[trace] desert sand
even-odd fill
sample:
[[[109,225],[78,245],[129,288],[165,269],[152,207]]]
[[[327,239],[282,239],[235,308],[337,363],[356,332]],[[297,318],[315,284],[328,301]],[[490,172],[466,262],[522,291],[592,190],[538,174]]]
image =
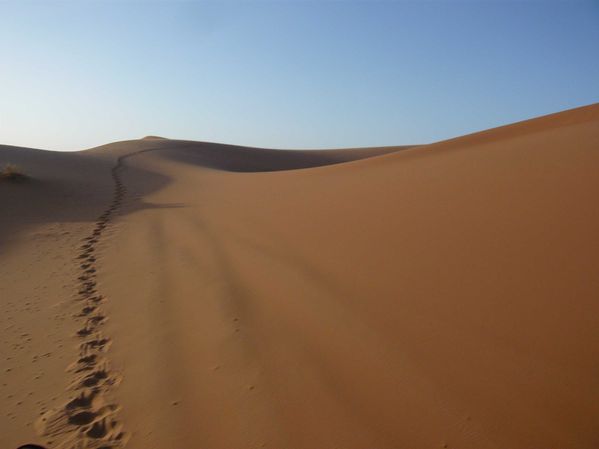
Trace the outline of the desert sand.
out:
[[[313,151],[270,150],[151,137],[70,153],[0,146],[0,163],[15,163],[28,177],[24,180],[0,180],[0,448],[10,449],[29,442],[56,448],[354,449],[487,448],[502,449],[599,448],[599,105],[595,104],[432,144],[416,146]]]

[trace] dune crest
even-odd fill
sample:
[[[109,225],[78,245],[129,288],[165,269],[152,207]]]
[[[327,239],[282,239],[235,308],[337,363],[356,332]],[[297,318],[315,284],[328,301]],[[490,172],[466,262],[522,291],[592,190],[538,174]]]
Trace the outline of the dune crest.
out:
[[[164,137],[158,136],[149,135],[144,137],[140,140],[169,140],[169,139]]]

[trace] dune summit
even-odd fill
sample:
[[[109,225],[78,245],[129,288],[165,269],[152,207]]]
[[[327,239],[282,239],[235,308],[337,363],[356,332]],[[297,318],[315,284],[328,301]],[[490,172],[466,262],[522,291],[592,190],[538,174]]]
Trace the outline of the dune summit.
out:
[[[0,145],[0,163],[16,163],[30,179],[25,183],[0,183],[0,316],[2,368],[0,375],[0,448],[12,448],[30,442],[57,448],[281,448],[298,449],[497,448],[596,448],[599,444],[599,238],[599,105],[595,104],[429,145],[320,151],[283,151],[147,137],[70,154]]]
[[[149,135],[142,138],[144,139],[141,140],[166,140],[166,138],[158,136]]]

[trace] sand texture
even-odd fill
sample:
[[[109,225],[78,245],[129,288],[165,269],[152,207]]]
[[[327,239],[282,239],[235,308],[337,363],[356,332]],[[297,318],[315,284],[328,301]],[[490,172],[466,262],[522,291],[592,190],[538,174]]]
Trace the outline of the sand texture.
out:
[[[11,449],[28,442],[61,449],[271,448],[276,449],[595,449],[599,447],[599,107],[595,104],[429,145],[317,151],[282,151],[150,137],[69,153],[0,146],[0,163],[16,163],[28,178],[0,180],[0,448]]]

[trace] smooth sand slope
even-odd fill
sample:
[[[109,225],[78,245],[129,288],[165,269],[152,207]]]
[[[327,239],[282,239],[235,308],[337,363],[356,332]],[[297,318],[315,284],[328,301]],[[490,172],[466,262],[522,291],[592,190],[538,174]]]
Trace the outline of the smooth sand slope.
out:
[[[0,356],[0,447],[12,448],[29,440],[59,448],[165,449],[179,447],[215,449],[268,448],[282,449],[545,448],[599,448],[599,104],[429,145],[350,150],[287,152],[154,138],[115,143],[75,154],[0,146],[0,160],[20,164],[31,179],[23,183],[0,182]]]

